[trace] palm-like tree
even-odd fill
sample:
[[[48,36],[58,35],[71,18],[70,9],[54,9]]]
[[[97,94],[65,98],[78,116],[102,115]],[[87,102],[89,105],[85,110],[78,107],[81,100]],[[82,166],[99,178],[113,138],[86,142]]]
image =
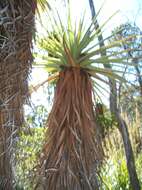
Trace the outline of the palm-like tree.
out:
[[[43,152],[41,155],[40,169],[39,169],[41,177],[38,182],[35,189],[41,186],[45,189],[55,190],[59,189],[82,190],[99,189],[99,184],[97,179],[97,175],[99,171],[99,167],[103,160],[104,156],[101,138],[99,134],[99,128],[96,121],[96,115],[94,110],[96,97],[99,91],[103,88],[102,85],[108,85],[107,81],[104,77],[108,77],[116,81],[124,81],[120,74],[123,71],[112,69],[113,68],[104,69],[103,65],[108,63],[112,65],[118,64],[122,67],[126,64],[132,65],[129,63],[125,62],[125,58],[116,58],[115,56],[121,53],[117,51],[107,55],[108,56],[100,56],[100,52],[104,50],[108,51],[113,47],[119,46],[122,41],[126,42],[126,38],[121,41],[117,41],[112,44],[109,44],[100,48],[95,42],[99,34],[94,27],[94,22],[97,22],[95,17],[88,28],[85,27],[83,18],[79,23],[79,25],[72,26],[70,14],[69,12],[68,21],[65,25],[59,17],[52,20],[53,32],[48,31],[49,37],[40,41],[40,46],[48,51],[48,56],[44,56],[46,64],[45,63],[46,69],[54,76],[50,79],[55,79],[56,87],[53,105],[47,124],[47,132],[45,138],[45,144],[43,148]]]
[[[31,70],[32,56],[31,48],[32,44],[32,37],[34,30],[34,18],[36,6],[37,1],[33,0],[27,0],[23,1],[19,0],[0,0],[0,189],[13,190],[13,176],[12,167],[13,161],[12,157],[13,147],[13,143],[18,133],[19,129],[23,122],[23,105],[27,99],[28,89],[28,76]]]

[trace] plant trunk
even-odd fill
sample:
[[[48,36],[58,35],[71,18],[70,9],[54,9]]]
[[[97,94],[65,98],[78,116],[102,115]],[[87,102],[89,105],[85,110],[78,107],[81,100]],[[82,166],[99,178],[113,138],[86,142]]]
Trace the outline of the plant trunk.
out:
[[[113,114],[117,120],[119,126],[119,130],[122,137],[124,146],[127,163],[127,167],[129,175],[131,185],[133,189],[134,190],[140,190],[140,186],[136,171],[134,156],[131,143],[129,136],[129,134],[126,123],[125,122],[121,117],[120,113],[118,112],[117,105],[117,99],[116,82],[113,80],[109,79],[110,93],[110,109],[113,117]],[[93,0],[89,0],[90,9],[91,9],[92,18],[94,18],[96,15],[95,9],[94,5]],[[100,34],[98,38],[99,44],[100,47],[104,46],[103,36],[102,35],[101,31],[99,31]],[[96,29],[99,29],[99,25],[96,19],[95,25]],[[107,54],[105,50],[101,53],[101,56],[106,56]],[[104,64],[104,67],[106,68],[110,68],[112,67],[108,64]]]
[[[45,143],[41,160],[40,173],[41,178],[39,180],[37,185],[34,189],[39,189],[39,187],[42,183],[42,189],[59,190],[99,190],[98,174],[100,166],[103,160],[103,149],[99,135],[98,126],[96,125],[95,116],[93,108],[92,92],[93,88],[91,79],[87,72],[82,69],[78,68],[69,68],[60,73],[59,79],[57,83],[53,105],[51,112],[48,119],[47,127],[47,132],[45,138]]]
[[[28,92],[28,77],[31,66],[32,60],[31,45],[34,26],[34,13],[35,5],[36,1],[32,0],[27,0],[23,1],[19,0],[0,0],[0,185],[0,189],[9,190],[13,190],[13,182],[14,178],[12,170],[13,164],[13,160],[14,140],[18,133],[19,129],[23,122],[23,105],[26,100]]]
[[[0,112],[0,144],[0,190],[12,190],[13,188],[13,176],[11,160],[11,136],[10,132],[8,128],[4,128],[3,125],[4,127],[3,118],[4,120],[2,112]]]

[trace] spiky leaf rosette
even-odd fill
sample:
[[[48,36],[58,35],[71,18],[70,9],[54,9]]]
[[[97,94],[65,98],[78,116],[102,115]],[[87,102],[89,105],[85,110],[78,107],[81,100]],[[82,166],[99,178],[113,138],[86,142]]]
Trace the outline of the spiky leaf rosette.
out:
[[[84,190],[99,189],[99,185],[97,179],[97,174],[104,155],[102,145],[101,139],[99,135],[99,127],[96,122],[94,108],[93,91],[100,87],[98,80],[107,84],[107,82],[104,77],[110,77],[115,80],[119,80],[124,81],[122,77],[118,73],[122,73],[122,70],[115,70],[103,68],[103,64],[118,64],[123,67],[126,64],[131,65],[131,63],[127,63],[124,58],[115,58],[120,52],[114,52],[104,57],[100,57],[100,52],[104,50],[110,50],[111,48],[120,46],[121,41],[117,41],[102,48],[98,48],[97,44],[94,44],[99,32],[94,30],[95,17],[92,23],[85,31],[84,20],[80,21],[79,25],[73,28],[71,23],[70,14],[69,16],[67,25],[64,25],[61,21],[60,17],[57,18],[60,20],[54,19],[52,24],[54,32],[48,31],[49,35],[46,41],[41,41],[40,44],[48,53],[47,57],[44,56],[47,70],[51,73],[56,73],[55,76],[57,80],[53,106],[47,122],[47,131],[45,137],[45,143],[41,157],[40,169],[41,181],[36,186],[37,190],[40,185],[44,188],[42,189],[59,190],[63,190],[67,189],[72,190]],[[126,40],[122,38],[122,41],[127,41]],[[95,83],[95,88],[93,87]]]

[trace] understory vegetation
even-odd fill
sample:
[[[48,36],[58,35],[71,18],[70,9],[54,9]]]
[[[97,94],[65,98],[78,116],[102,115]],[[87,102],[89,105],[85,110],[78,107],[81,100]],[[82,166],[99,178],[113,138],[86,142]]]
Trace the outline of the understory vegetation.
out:
[[[32,113],[27,116],[27,120],[29,125],[30,126],[34,125],[34,127],[28,129],[20,134],[19,140],[17,144],[17,151],[15,156],[17,161],[16,168],[16,190],[32,190],[35,177],[36,168],[38,163],[37,162],[38,157],[43,145],[44,138],[45,128],[43,127],[45,123],[45,115],[46,110],[43,105],[35,107],[34,118]],[[128,172],[127,170],[126,161],[122,140],[119,132],[117,128],[117,125],[110,116],[106,110],[105,114],[106,116],[100,119],[103,126],[105,122],[104,135],[104,144],[103,144],[105,151],[106,158],[101,168],[100,179],[102,190],[131,190]],[[123,116],[127,122],[130,136],[133,147],[135,157],[136,167],[137,172],[141,186],[142,188],[142,168],[141,170],[142,162],[142,131],[140,127],[141,123],[140,116],[138,112],[133,119],[133,121],[129,121],[126,112]],[[36,117],[38,114],[38,118]]]

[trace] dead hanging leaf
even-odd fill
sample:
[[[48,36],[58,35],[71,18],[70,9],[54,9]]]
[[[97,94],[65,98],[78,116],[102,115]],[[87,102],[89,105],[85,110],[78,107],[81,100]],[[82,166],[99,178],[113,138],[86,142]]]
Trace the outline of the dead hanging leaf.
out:
[[[47,79],[40,83],[35,86],[31,86],[30,92],[29,93],[30,95],[34,92],[36,91],[42,86],[47,83],[57,79],[59,77],[59,73],[55,73],[55,74],[47,78]]]

